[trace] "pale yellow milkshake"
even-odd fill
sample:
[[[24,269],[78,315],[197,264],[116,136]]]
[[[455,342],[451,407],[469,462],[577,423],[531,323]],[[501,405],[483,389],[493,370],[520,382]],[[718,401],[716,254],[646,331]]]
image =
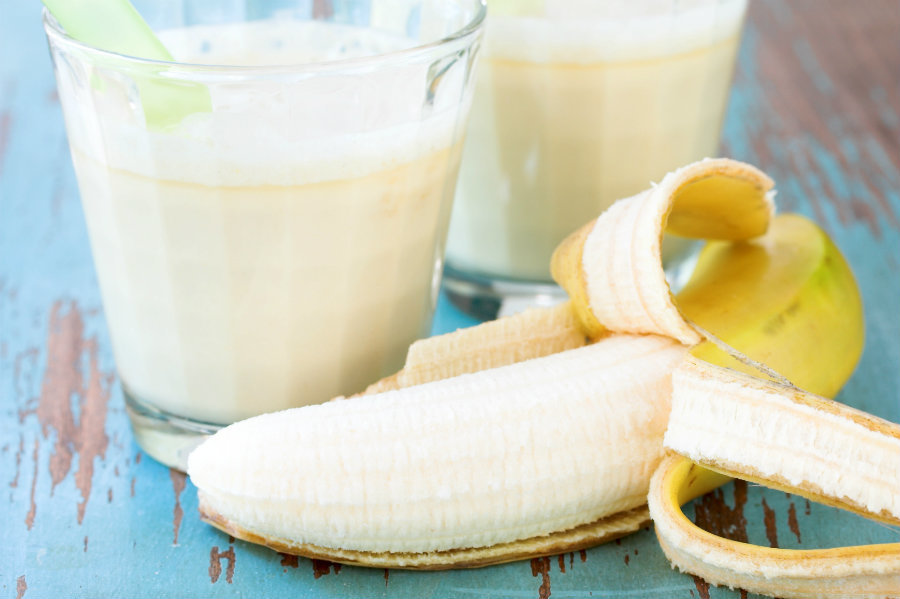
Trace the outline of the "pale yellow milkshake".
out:
[[[257,414],[322,401],[363,390],[367,384],[400,368],[410,342],[429,333],[461,145],[462,120],[469,106],[459,90],[430,99],[426,92],[428,61],[382,69],[365,69],[316,78],[305,72],[287,81],[271,66],[370,55],[409,47],[410,40],[320,22],[270,22],[198,27],[161,32],[162,39],[179,60],[192,63],[269,65],[249,84],[222,78],[209,86],[213,111],[193,114],[171,129],[150,130],[129,112],[128,98],[106,93],[98,97],[97,85],[80,88],[62,77],[70,141],[118,371],[127,397],[165,413],[205,423],[225,424]],[[441,85],[464,84],[465,74],[449,71]]]
[[[520,3],[499,2],[489,18],[485,44],[486,54],[480,71],[453,213],[447,259],[455,269],[487,276],[539,282],[548,281],[551,252],[566,235],[599,214],[616,199],[632,195],[679,166],[716,153],[746,4],[745,0],[619,1],[532,0]]]

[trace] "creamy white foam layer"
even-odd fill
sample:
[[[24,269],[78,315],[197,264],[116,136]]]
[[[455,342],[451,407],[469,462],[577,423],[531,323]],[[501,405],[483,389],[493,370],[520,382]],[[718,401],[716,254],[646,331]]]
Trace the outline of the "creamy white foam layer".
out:
[[[179,62],[199,64],[260,66],[305,64],[380,55],[412,47],[419,43],[414,39],[395,35],[385,32],[317,21],[300,21],[289,19],[271,19],[259,21],[219,25],[200,25],[160,31],[158,36]]]
[[[492,57],[542,63],[589,63],[645,60],[689,52],[707,47],[736,35],[740,28],[746,8],[746,0],[613,0],[602,2],[595,0],[548,0],[515,4],[515,0],[501,1],[489,17],[486,37],[488,51]]]
[[[140,109],[135,110],[134,98],[114,93],[98,93],[96,86],[73,85],[69,93],[78,95],[77,113],[68,118],[71,142],[78,150],[112,167],[150,177],[215,186],[295,185],[363,176],[409,162],[452,144],[459,114],[464,114],[468,107],[459,105],[464,65],[449,70],[442,79],[430,104],[426,101],[430,62],[406,62],[383,68],[363,67],[324,75],[298,71],[288,75],[286,69],[268,76],[238,74],[227,82],[219,73],[209,87],[214,111],[190,115],[174,129],[165,132],[147,131]],[[250,64],[283,65],[366,56],[414,45],[412,40],[361,29],[313,22],[266,21],[228,25],[195,27],[159,33],[178,60],[206,64]]]

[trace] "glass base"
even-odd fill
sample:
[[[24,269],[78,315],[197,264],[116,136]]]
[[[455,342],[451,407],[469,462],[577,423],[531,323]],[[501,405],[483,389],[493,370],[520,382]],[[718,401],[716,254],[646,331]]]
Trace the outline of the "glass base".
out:
[[[684,247],[682,252],[677,259],[667,262],[664,266],[665,275],[671,291],[674,294],[678,293],[689,281],[697,264],[703,243],[699,241],[690,240]]]
[[[445,264],[443,282],[445,292],[453,305],[468,315],[483,320],[489,320],[517,313],[529,308],[553,306],[567,299],[566,293],[558,286],[552,283],[524,281],[489,277],[456,269],[451,264]],[[665,268],[666,278],[673,293],[677,293],[689,280],[696,264],[702,243],[679,238],[673,242],[679,244],[677,258],[666,263]]]
[[[535,282],[494,278],[462,271],[446,263],[444,270],[443,287],[452,304],[465,313],[481,320],[489,320],[517,313],[529,308],[553,306],[566,300],[567,296],[561,288],[553,283]]]
[[[174,415],[154,407],[140,400],[123,385],[123,395],[135,438],[139,446],[151,457],[165,465],[186,473],[188,454],[207,438],[224,426],[210,423],[197,421]]]

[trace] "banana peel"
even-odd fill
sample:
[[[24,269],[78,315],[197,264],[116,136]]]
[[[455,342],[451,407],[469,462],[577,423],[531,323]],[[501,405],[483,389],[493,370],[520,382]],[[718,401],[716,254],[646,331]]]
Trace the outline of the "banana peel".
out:
[[[660,546],[673,566],[714,584],[770,596],[797,599],[882,598],[897,597],[900,592],[900,543],[807,550],[781,549],[758,546],[723,538],[697,527],[682,511],[680,506],[729,481],[734,476],[751,480],[770,487],[793,489],[762,478],[755,478],[740,472],[720,473],[674,453],[664,460],[652,479],[649,497],[653,512],[654,525]]]
[[[713,583],[779,597],[803,599],[857,597],[894,597],[900,593],[900,543],[812,550],[789,550],[760,547],[719,537],[697,527],[683,513],[680,506],[732,476],[850,511],[888,525],[900,525],[900,426],[798,388],[721,367],[691,356],[673,374],[673,408],[664,442],[673,453],[662,462],[653,477],[648,497],[650,510],[661,547],[673,565]],[[834,391],[833,382],[822,376],[817,381],[823,392]]]
[[[741,241],[761,236],[768,228],[774,213],[774,181],[753,166],[727,159],[705,159],[667,174],[660,183],[637,195],[618,201],[597,218],[564,241],[551,258],[551,275],[569,295],[581,322],[586,324],[590,335],[604,328],[614,332],[666,335],[692,347],[703,338],[681,314],[669,289],[662,266],[662,239],[668,223],[672,221],[671,231],[684,237]],[[737,320],[733,326],[742,326]]]
[[[677,327],[681,323],[706,340],[694,346],[691,355],[673,376],[673,409],[665,439],[665,447],[689,457],[672,454],[663,461],[650,484],[649,503],[659,542],[673,565],[713,583],[780,597],[880,597],[900,594],[900,544],[804,551],[764,548],[716,537],[688,521],[679,506],[736,476],[890,524],[900,524],[900,427],[823,398],[835,395],[852,372],[863,346],[862,306],[852,274],[836,247],[818,227],[800,216],[788,215],[776,218],[768,234],[750,241],[709,243],[701,255],[693,278],[670,305],[657,271],[640,278],[656,285],[633,285],[629,330],[677,334],[687,343],[691,332]],[[603,219],[573,235],[553,259],[559,283],[570,290],[581,321],[617,330],[623,317],[622,301],[591,293],[622,272],[625,260],[635,272],[652,261],[614,254],[627,245],[612,231],[617,227],[656,228],[647,254],[658,255],[656,242],[666,217],[686,236],[703,235],[702,207],[716,208],[706,200],[717,197],[747,197],[732,177],[746,175],[732,165],[704,178],[689,168],[669,177],[669,189],[658,199],[653,189],[625,202],[604,229]],[[750,208],[749,231],[760,224],[766,208],[751,201],[737,206]],[[640,315],[641,307],[663,305],[668,316],[679,316],[682,323],[660,322],[655,308]],[[604,260],[592,259],[589,250],[595,234],[608,255]],[[727,238],[737,228],[709,233]],[[695,200],[691,188],[699,182],[703,189]],[[687,202],[689,215],[682,218],[683,202]],[[783,264],[783,270],[769,268],[772,263]]]
[[[411,350],[405,369],[368,390],[381,393],[468,373],[476,373],[582,346],[586,337],[595,344],[620,334],[667,335],[692,348],[689,363],[719,364],[723,373],[744,371],[780,393],[797,385],[820,394],[833,395],[851,374],[863,347],[862,305],[851,270],[823,231],[803,217],[787,215],[774,218],[773,181],[752,166],[725,159],[701,161],[668,175],[659,185],[619,203],[565,240],[553,256],[552,273],[569,294],[570,303],[434,338]],[[570,529],[485,547],[461,547],[442,552],[348,552],[338,547],[311,546],[254,532],[205,503],[202,484],[201,513],[206,520],[231,534],[293,553],[364,565],[419,568],[473,567],[587,547],[640,528],[646,521],[646,507],[639,507]],[[685,521],[679,504],[730,479],[726,476],[746,473],[724,469],[717,473],[675,455],[663,460],[654,481],[658,502],[681,528]],[[660,244],[665,227],[679,235],[710,239],[687,286],[673,298],[662,272]],[[724,585],[734,580],[700,568],[698,562],[667,552],[674,564]],[[764,593],[778,588],[777,575],[772,587],[741,586]],[[675,546],[659,536],[664,549]],[[865,547],[864,555],[874,555],[878,551]]]
[[[684,515],[680,506],[735,477],[856,513],[884,523],[896,525],[900,499],[900,427],[825,399],[835,396],[852,371],[853,363],[841,354],[859,355],[863,346],[862,307],[849,270],[833,243],[808,220],[792,215],[778,217],[768,237],[745,244],[708,244],[700,258],[701,268],[679,298],[684,315],[712,330],[751,360],[727,353],[709,342],[698,345],[674,376],[673,411],[664,445],[673,451],[655,472],[648,498],[660,545],[673,565],[712,583],[785,598],[891,597],[900,595],[900,543],[815,550],[790,550],[761,547],[722,538],[699,528]],[[798,266],[811,267],[816,263],[838,265],[829,277],[809,272],[786,272],[758,288],[781,289],[801,285],[808,288],[799,295],[816,305],[800,303],[789,308],[792,313],[809,309],[822,315],[806,327],[775,313],[759,325],[766,330],[779,330],[784,342],[755,348],[742,331],[729,328],[729,317],[711,305],[711,297],[704,297],[703,278],[711,274],[710,264],[726,260],[750,278],[769,277],[753,267],[787,253],[806,253],[810,259],[794,261]],[[687,383],[714,385],[716,408],[750,404],[742,396],[748,386],[783,403],[765,406],[762,423],[751,424],[746,414],[740,427],[719,422],[719,428],[741,439],[743,460],[724,462],[721,448],[700,453],[693,443],[716,441],[706,428],[678,417],[683,399],[696,398],[699,390]],[[843,462],[821,462],[816,471],[786,474],[789,464],[761,470],[759,455],[748,443],[746,433],[764,425],[787,428],[780,434],[789,444],[776,450],[787,455],[843,456]],[[798,431],[831,431],[831,423],[786,418],[797,409],[806,409],[806,417],[838,419],[843,427],[857,428],[862,438],[851,442],[859,454],[835,452],[838,441],[832,438],[816,454],[809,439],[798,439]],[[867,508],[865,501],[851,499],[855,491],[876,490],[895,500],[893,510]],[[894,468],[864,481],[848,481],[865,463],[877,458],[883,459]],[[814,480],[840,473],[848,488],[825,490]],[[792,385],[772,381],[756,367],[760,362],[787,376]],[[727,284],[719,289],[728,295],[736,291]],[[747,293],[748,304],[758,300]],[[685,434],[695,441],[685,443]]]
[[[837,248],[820,228],[802,216],[787,214],[776,217],[767,235],[741,243],[709,242],[702,250],[693,276],[678,295],[677,304],[686,320],[714,334],[742,355],[736,357],[712,342],[704,342],[692,349],[691,354],[708,362],[758,376],[763,376],[754,363],[767,365],[801,388],[830,397],[835,395],[850,377],[862,352],[864,343],[863,307],[852,272]],[[810,318],[796,318],[801,312],[816,316]],[[759,342],[760,336],[772,338],[772,342]],[[809,360],[811,350],[816,352],[816,360]],[[730,302],[721,298],[736,298]]]

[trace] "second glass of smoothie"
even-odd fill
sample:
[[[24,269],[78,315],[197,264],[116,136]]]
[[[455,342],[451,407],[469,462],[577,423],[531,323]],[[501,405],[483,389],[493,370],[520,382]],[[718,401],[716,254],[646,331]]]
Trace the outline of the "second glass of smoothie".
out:
[[[105,52],[73,40],[46,14],[45,22],[114,354],[136,439],[151,456],[179,469],[202,436],[239,419],[353,393],[402,366],[408,344],[429,332],[438,286],[484,9],[481,0],[290,2],[232,2],[213,11],[209,2],[136,3],[177,61],[159,62]],[[176,115],[182,99],[200,94],[197,111]],[[174,90],[176,101],[162,106],[156,96]]]
[[[456,303],[483,317],[491,317],[508,302],[512,310],[532,302],[554,302],[559,295],[550,278],[549,264],[552,251],[565,236],[598,215],[615,200],[635,194],[679,166],[716,154],[747,0],[491,0],[484,50],[451,222],[445,282]],[[690,244],[684,240],[668,239],[663,253],[668,267],[677,266]]]

